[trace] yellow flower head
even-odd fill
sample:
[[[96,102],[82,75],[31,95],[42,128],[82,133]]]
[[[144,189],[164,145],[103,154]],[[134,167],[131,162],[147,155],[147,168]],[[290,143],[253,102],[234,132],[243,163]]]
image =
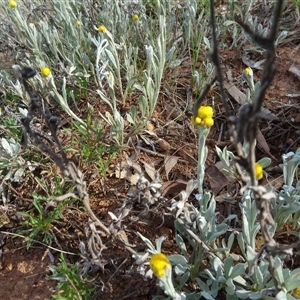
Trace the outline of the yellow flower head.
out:
[[[77,20],[76,23],[76,25],[79,25],[77,26],[81,25],[81,21]]]
[[[28,25],[33,28],[35,26],[34,23],[29,23]]]
[[[38,24],[39,22],[39,25],[42,25],[44,22],[41,20],[39,20]]]
[[[202,119],[208,118],[212,118],[213,114],[213,110],[211,106],[200,106],[198,110],[198,117]]]
[[[248,67],[244,69],[244,73],[247,75],[248,75],[252,76],[253,74],[253,72],[251,68],[249,67]]]
[[[44,77],[48,77],[51,73],[50,69],[47,67],[42,67],[41,70],[41,72]]]
[[[213,126],[214,122],[213,117],[213,108],[210,106],[200,106],[197,112],[197,117],[193,116],[191,120],[194,125],[198,125],[210,127]]]
[[[203,124],[204,125],[208,127],[212,127],[214,125],[214,121],[213,118],[205,118],[205,120],[204,118],[202,122]]]
[[[166,270],[171,267],[170,261],[168,259],[165,254],[159,253],[158,254],[154,254],[151,256],[150,263],[151,268],[155,275],[159,278],[164,277],[166,273]]]
[[[300,286],[298,287],[296,287],[298,288],[294,291],[297,296],[300,297]]]
[[[132,18],[133,18],[134,21],[137,21],[139,18],[140,17],[136,14],[134,14]]]
[[[10,0],[8,4],[10,8],[14,8],[17,7],[17,2],[13,0]]]
[[[201,125],[202,120],[198,117],[196,117],[192,116],[191,119],[192,123],[195,125]]]
[[[263,178],[263,170],[262,166],[258,163],[255,163],[255,173],[257,180],[259,180]]]
[[[107,30],[105,26],[104,25],[100,25],[98,28],[98,31],[102,33],[105,33]]]

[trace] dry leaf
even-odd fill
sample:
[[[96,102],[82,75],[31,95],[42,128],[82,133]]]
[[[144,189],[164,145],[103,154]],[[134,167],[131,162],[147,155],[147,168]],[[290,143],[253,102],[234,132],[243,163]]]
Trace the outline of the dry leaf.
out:
[[[206,173],[209,179],[211,189],[213,193],[214,194],[216,195],[223,187],[229,183],[229,181],[225,175],[215,166],[213,165],[214,166],[210,166],[207,170],[206,168]]]
[[[121,163],[116,165],[115,170],[115,174],[116,178],[121,179],[130,177],[132,174],[131,169],[130,171],[130,166],[128,165],[126,161],[122,161]]]
[[[187,182],[185,181],[178,180],[174,181],[168,181],[163,183],[161,189],[162,193],[162,197],[166,197],[168,195],[173,196],[177,196],[181,191],[186,190]]]
[[[261,131],[260,130],[259,128],[256,135],[256,138],[257,142],[268,156],[274,160],[277,161],[277,159],[270,153],[270,149]]]
[[[167,178],[169,181],[168,175],[172,168],[177,164],[179,157],[177,156],[166,156],[165,159],[165,169]]]
[[[145,162],[143,162],[145,169],[145,170],[147,174],[151,179],[151,180],[155,182],[160,181],[159,173],[156,171],[154,167],[150,165]]]

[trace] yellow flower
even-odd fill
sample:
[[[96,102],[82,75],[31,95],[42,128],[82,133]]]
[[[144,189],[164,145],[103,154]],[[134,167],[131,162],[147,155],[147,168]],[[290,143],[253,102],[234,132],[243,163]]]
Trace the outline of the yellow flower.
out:
[[[41,72],[44,77],[48,77],[51,73],[50,69],[47,67],[42,67],[41,70]]]
[[[249,67],[248,67],[244,69],[244,73],[247,75],[248,75],[252,76],[253,74],[253,72],[251,68]]]
[[[78,26],[82,24],[81,23],[78,19],[76,22],[76,26],[77,24]]]
[[[132,18],[133,18],[134,21],[137,21],[139,18],[140,17],[136,14],[134,14]]]
[[[213,126],[214,122],[213,117],[213,108],[210,106],[200,106],[197,112],[197,116],[192,116],[191,120],[194,125],[198,125],[210,127]]]
[[[152,256],[150,260],[150,265],[152,270],[157,277],[160,278],[164,276],[165,276],[166,272],[167,269],[171,267],[171,265],[168,259],[165,254],[159,253],[152,255]]]
[[[300,296],[300,285],[299,287],[297,287],[296,291],[295,289],[295,293],[299,298]]]
[[[257,180],[259,180],[263,178],[263,170],[262,166],[258,163],[255,163],[255,173]]]
[[[39,20],[38,24],[39,23],[41,26],[44,22],[41,20]]]
[[[212,127],[214,125],[214,121],[213,118],[205,118],[205,120],[204,118],[202,122],[203,124],[204,125],[208,127]]]
[[[13,0],[10,0],[8,4],[10,8],[14,8],[17,7],[17,2]]]
[[[34,23],[29,23],[29,26],[33,28],[35,26]]]
[[[208,118],[212,118],[213,114],[213,110],[211,106],[200,106],[198,110],[198,117],[202,119]]]
[[[192,116],[191,119],[192,123],[195,125],[201,125],[202,120],[198,117],[196,117]]]
[[[100,25],[98,28],[98,31],[102,33],[105,33],[107,30],[105,26],[104,25]]]

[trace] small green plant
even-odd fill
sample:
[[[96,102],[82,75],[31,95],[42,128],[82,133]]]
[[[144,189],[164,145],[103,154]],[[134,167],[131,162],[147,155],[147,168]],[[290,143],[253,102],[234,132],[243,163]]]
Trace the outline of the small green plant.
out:
[[[95,163],[99,168],[101,175],[104,176],[109,165],[114,157],[118,152],[119,148],[115,146],[111,146],[105,143],[103,136],[105,130],[104,125],[100,124],[100,120],[96,118],[93,118],[94,108],[89,105],[88,110],[88,115],[84,125],[78,122],[74,121],[73,124],[76,134],[67,129],[68,134],[72,137],[72,144],[76,147],[67,147],[66,150],[76,154],[81,158],[83,162],[91,163]]]
[[[39,235],[43,236],[42,237],[42,241],[48,244],[54,239],[53,225],[52,223],[56,220],[60,219],[62,216],[62,210],[64,203],[59,201],[57,205],[54,209],[48,211],[44,210],[41,202],[47,200],[43,196],[33,193],[33,201],[32,203],[37,212],[36,216],[27,212],[20,212],[20,215],[26,218],[26,221],[20,223],[28,228],[23,229],[18,232],[20,234],[27,235],[27,249],[29,249],[32,244],[34,239]]]
[[[53,274],[48,277],[50,278],[59,281],[57,288],[58,292],[53,296],[54,299],[59,300],[79,300],[77,299],[91,300],[93,299],[92,295],[96,287],[92,287],[86,276],[83,275],[79,263],[71,264],[67,263],[62,253],[59,260],[59,266],[50,266],[49,268]]]

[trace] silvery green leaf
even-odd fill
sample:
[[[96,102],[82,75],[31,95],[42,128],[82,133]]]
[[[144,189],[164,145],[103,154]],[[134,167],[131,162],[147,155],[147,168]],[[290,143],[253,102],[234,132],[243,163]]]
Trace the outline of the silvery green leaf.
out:
[[[199,287],[202,291],[209,292],[210,290],[209,286],[199,278],[197,276],[195,279]]]
[[[294,153],[290,152],[287,154],[282,155],[283,163],[283,171],[285,184],[288,186],[291,186],[293,181],[295,172],[297,168],[300,163],[300,148],[299,148],[289,161],[289,157]]]
[[[131,256],[134,256],[132,257],[136,259],[135,264],[140,265],[144,263],[145,263],[145,262],[148,258],[149,257],[149,253],[147,252],[143,253],[135,253]]]
[[[245,289],[240,289],[236,291],[236,293],[239,299],[249,299],[251,293],[252,295],[252,292],[251,291],[243,290]]]
[[[241,250],[244,257],[246,258],[245,243],[243,236],[242,232],[241,234],[240,232],[237,236],[237,240],[239,245],[240,250]]]
[[[230,278],[234,279],[235,278],[240,275],[244,275],[247,265],[243,263],[239,263],[235,265],[231,268],[231,270],[229,274]]]
[[[231,233],[228,239],[227,246],[229,249],[230,250],[233,244],[234,240],[234,235],[235,237],[234,233]]]
[[[142,116],[146,116],[147,115],[147,111],[149,110],[147,98],[145,96],[141,95],[138,100],[138,103]]]
[[[213,268],[215,271],[219,271],[218,270],[223,268],[223,264],[221,260],[219,259],[221,258],[215,257],[213,260]]]
[[[111,51],[110,51],[106,49],[106,53],[109,59],[109,60],[113,66],[113,68],[115,71],[118,70],[117,62],[116,61],[114,56]]]
[[[230,257],[227,257],[224,261],[224,274],[226,278],[228,278],[230,273],[230,269],[231,269],[233,264],[233,260],[232,257],[228,256]]]
[[[230,278],[226,280],[226,290],[227,294],[232,295],[236,294],[235,293],[235,286],[233,282],[232,278]]]
[[[154,99],[155,101],[154,97],[154,94],[155,86],[153,81],[151,77],[148,77],[146,83],[146,90],[148,98],[151,104],[153,105]]]
[[[180,278],[179,287],[179,289],[180,291],[187,282],[190,278],[190,274],[191,273],[187,272],[183,274]],[[176,267],[174,268],[176,269]],[[176,270],[174,271],[176,272]]]
[[[27,116],[28,112],[28,110],[24,108],[18,107],[18,110],[21,115],[26,116]]]
[[[249,298],[255,300],[260,300],[262,297],[262,293],[260,292],[252,292],[249,294]]]
[[[205,218],[208,222],[214,219],[215,217],[216,202],[213,198],[205,214]]]
[[[224,22],[223,25],[225,26],[229,26],[233,24],[238,24],[234,21],[228,20]]]
[[[235,293],[231,295],[229,294],[226,295],[226,300],[238,300],[238,298],[236,294]]]
[[[204,36],[203,39],[204,42],[208,48],[209,50],[211,47],[210,43],[208,39],[208,38]]]
[[[291,291],[296,288],[299,287],[300,277],[300,268],[298,268],[291,271],[291,272],[287,280],[286,279],[285,287],[288,292]]]
[[[287,294],[283,291],[281,291],[277,294],[275,299],[278,300],[287,300]]]
[[[161,252],[161,246],[164,240],[165,241],[167,237],[167,235],[162,235],[164,236],[161,236],[155,240],[156,246],[156,250],[159,252]]]
[[[186,296],[185,300],[197,300],[201,299],[201,293],[189,293],[191,294],[186,294]],[[182,300],[181,298],[180,300]]]
[[[176,234],[175,241],[176,239],[176,244],[177,244],[181,251],[181,253],[187,257],[188,255],[187,256],[187,251],[186,246],[182,238],[179,234]]]
[[[242,277],[240,276],[236,277],[234,280],[234,282],[239,283],[242,285],[246,286],[247,284],[246,280]]]
[[[265,157],[261,159],[257,162],[264,168],[265,168],[270,165],[271,161],[271,159],[267,157]]]
[[[274,276],[275,276],[277,280],[280,285],[283,285],[285,281],[283,274],[283,268],[282,263],[279,257],[275,257],[274,260]]]
[[[176,49],[177,48],[173,45],[166,55],[166,62],[167,62],[172,58],[174,53]]]
[[[11,148],[9,143],[8,142],[5,138],[2,138],[1,141],[2,146],[6,153],[7,154],[10,156],[13,156],[13,152]]]
[[[188,267],[189,266],[183,266],[179,264],[177,264],[174,268],[175,273],[180,276],[184,274],[186,271]],[[186,273],[188,277],[190,276]]]
[[[134,125],[135,124],[135,120],[133,119],[132,115],[131,115],[127,113],[126,116],[127,121],[132,124]]]
[[[275,43],[276,46],[283,40],[287,37],[288,33],[288,31],[282,31],[276,40]]]
[[[254,267],[254,271],[253,275],[254,281],[256,284],[258,288],[258,290],[261,290],[264,286],[264,280],[263,275],[261,271],[259,266],[255,265]]]
[[[169,64],[169,68],[175,68],[179,66],[180,64],[181,66],[182,60],[183,59],[176,59],[172,60],[173,61]]]
[[[158,252],[153,245],[151,241],[138,232],[137,233],[137,234],[143,241],[148,246],[149,250],[151,250],[152,253],[156,253]]]
[[[202,291],[201,294],[201,296],[208,300],[215,300],[210,294],[204,291]]]
[[[188,261],[183,255],[175,254],[173,255],[168,255],[168,259],[175,264],[180,264],[184,266],[187,265]]]
[[[22,168],[20,168],[14,173],[12,181],[13,180],[15,182],[20,182],[21,179],[23,175],[25,170]]]
[[[20,145],[12,138],[11,137],[8,142],[7,139],[3,138],[2,138],[1,141],[2,146],[6,153],[11,157],[17,154],[20,149]]]

